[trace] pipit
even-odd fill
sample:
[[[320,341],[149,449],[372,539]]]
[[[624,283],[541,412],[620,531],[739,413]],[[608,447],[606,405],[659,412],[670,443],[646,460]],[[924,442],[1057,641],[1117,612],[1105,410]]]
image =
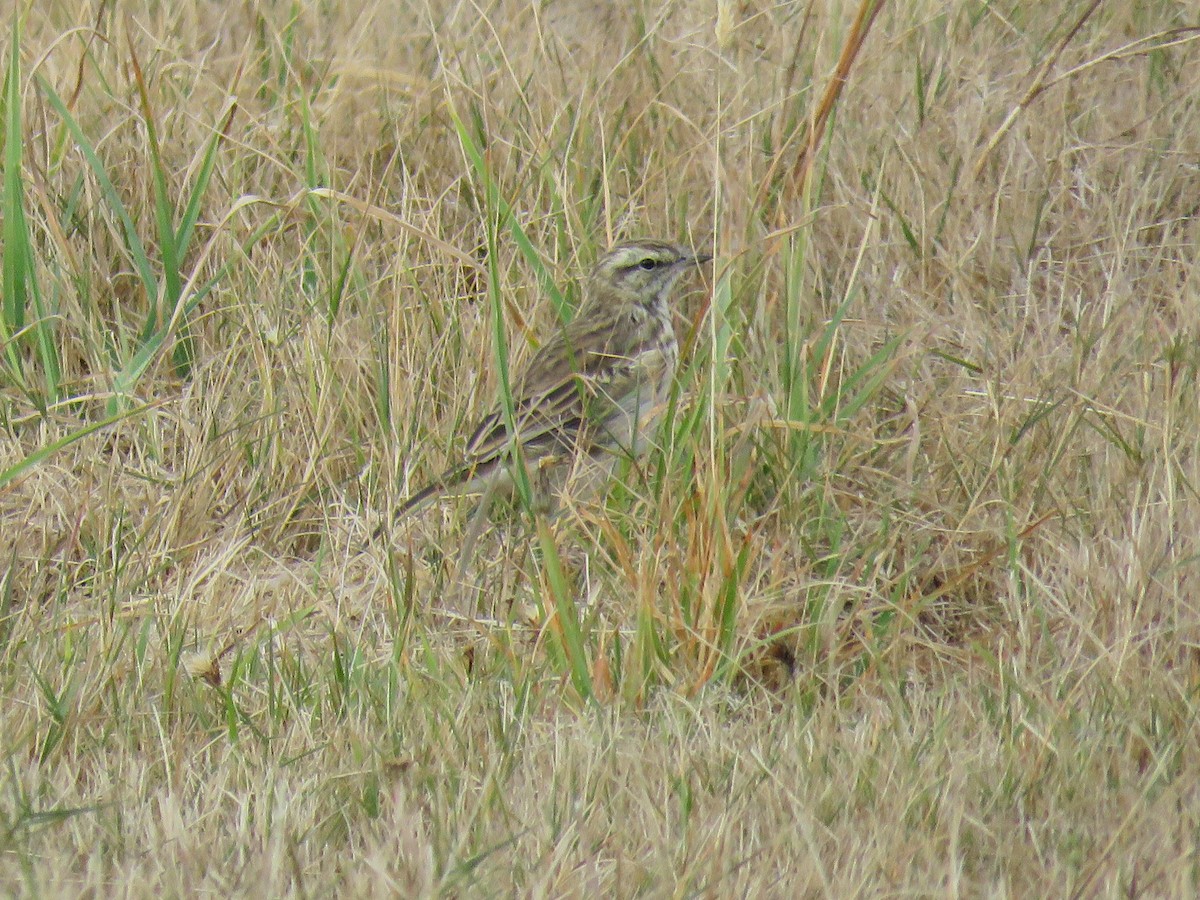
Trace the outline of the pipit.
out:
[[[645,449],[667,398],[679,354],[669,303],[679,278],[713,257],[659,240],[637,240],[617,244],[599,260],[589,275],[578,314],[540,347],[511,383],[511,419],[502,402],[481,420],[467,441],[462,461],[410,496],[396,511],[393,522],[443,494],[485,493],[480,507],[486,506],[499,490],[513,491],[519,466],[545,484],[547,473],[577,470],[582,462],[594,470],[604,459],[639,454]]]

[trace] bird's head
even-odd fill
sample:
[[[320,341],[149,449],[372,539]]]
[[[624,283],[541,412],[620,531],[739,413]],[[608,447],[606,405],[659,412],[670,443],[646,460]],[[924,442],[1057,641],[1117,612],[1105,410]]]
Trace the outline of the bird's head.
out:
[[[636,240],[619,243],[609,250],[596,264],[589,279],[589,304],[633,304],[648,309],[665,305],[672,289],[680,277],[713,257],[706,254],[697,254],[684,246],[657,240]]]

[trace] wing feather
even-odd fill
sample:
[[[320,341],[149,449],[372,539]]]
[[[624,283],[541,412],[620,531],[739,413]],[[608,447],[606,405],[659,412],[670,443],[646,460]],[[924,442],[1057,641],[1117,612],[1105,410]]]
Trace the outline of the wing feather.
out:
[[[632,328],[624,327],[612,315],[593,310],[591,315],[575,319],[539,349],[513,387],[513,416],[517,440],[532,458],[558,449],[570,451],[589,440],[587,425],[591,422],[602,422],[618,409],[623,395],[636,386],[637,361],[629,355]],[[487,464],[504,454],[512,443],[502,408],[497,408],[482,420],[467,442],[467,454],[475,466]],[[598,345],[598,350],[579,349]],[[602,341],[595,340],[598,334],[605,334]]]

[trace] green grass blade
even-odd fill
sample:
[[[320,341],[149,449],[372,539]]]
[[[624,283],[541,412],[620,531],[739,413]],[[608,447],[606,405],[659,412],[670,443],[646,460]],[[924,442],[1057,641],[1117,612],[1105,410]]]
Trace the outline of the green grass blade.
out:
[[[177,244],[181,255],[185,254],[193,234],[199,215],[202,199],[207,190],[214,170],[218,152],[225,139],[238,109],[237,100],[230,100],[219,128],[215,128],[205,148],[202,161],[183,212],[176,232]]]
[[[4,306],[0,314],[0,341],[4,346],[13,381],[21,385],[28,398],[42,410],[58,399],[61,371],[57,342],[57,316],[47,307],[37,279],[36,255],[26,216],[22,175],[22,145],[23,141],[19,41],[18,29],[14,29],[4,89],[5,116],[4,123],[3,271]],[[21,371],[20,337],[31,302],[36,316],[29,329],[41,368],[44,390],[41,398],[29,390]]]
[[[488,216],[488,292],[492,315],[493,343],[500,380],[500,400],[509,434],[514,434],[516,430],[507,339],[504,323],[504,307],[497,266],[496,228],[508,223],[512,218],[510,206],[500,195],[482,152],[457,114],[452,111],[451,115],[461,144],[478,176],[484,185]],[[512,450],[514,457],[511,466],[519,494],[526,509],[533,507],[532,491],[524,461],[515,442]]]
[[[730,272],[725,272],[718,281],[714,289],[711,311],[712,322],[711,327],[712,353],[711,389],[714,400],[726,391],[731,373],[730,350],[733,340],[733,328],[730,318],[733,296],[730,277]],[[719,408],[718,404],[714,402],[713,409]]]
[[[91,143],[62,100],[46,80],[38,76],[37,83],[70,132],[98,183],[101,193],[112,212],[120,221],[132,262],[148,298],[152,317],[157,307],[159,294],[158,280],[143,243],[138,235],[131,217]]]
[[[538,544],[542,552],[542,559],[554,606],[554,626],[551,632],[559,642],[574,687],[585,700],[593,698],[593,687],[578,612],[561,563],[549,524],[544,517],[539,516],[537,522]]]
[[[145,404],[138,407],[123,411],[100,420],[90,423],[75,431],[38,449],[13,465],[0,470],[0,489],[2,489],[41,462],[63,449],[92,434],[120,421],[145,412],[157,404]]]
[[[4,216],[3,321],[10,334],[23,328],[26,305],[26,289],[25,274],[27,270],[29,247],[23,205],[23,188],[21,176],[23,138],[21,107],[19,44],[18,29],[14,29],[10,47],[10,59],[5,81]]]
[[[5,355],[14,380],[21,380],[22,363],[14,335],[24,327],[27,283],[26,278],[30,263],[31,255],[23,206],[23,185],[21,180],[22,148],[23,143],[20,83],[19,29],[14,27],[10,47],[10,56],[4,86],[5,120],[3,227],[3,306],[0,315],[0,344],[4,345]]]
[[[494,202],[499,222],[509,227],[514,242],[527,262],[534,271],[541,289],[551,300],[562,322],[568,322],[573,314],[564,297],[526,233],[513,213],[511,205],[501,195],[492,177],[483,150],[460,119],[456,111],[452,109],[450,114],[462,147],[472,167],[485,186]]]
[[[130,57],[142,111],[142,123],[146,130],[157,232],[165,292],[161,298],[161,307],[148,316],[141,337],[143,342],[148,341],[154,332],[161,329],[165,319],[178,300],[182,289],[174,223],[174,211],[170,202],[166,172],[162,160],[156,126],[144,78],[135,52],[131,42],[130,47]]]

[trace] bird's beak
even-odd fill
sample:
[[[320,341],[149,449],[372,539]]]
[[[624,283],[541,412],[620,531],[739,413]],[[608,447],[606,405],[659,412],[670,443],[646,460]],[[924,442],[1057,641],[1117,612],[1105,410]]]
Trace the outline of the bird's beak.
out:
[[[694,262],[698,265],[712,261],[714,257],[710,254],[705,253],[695,254]]]

